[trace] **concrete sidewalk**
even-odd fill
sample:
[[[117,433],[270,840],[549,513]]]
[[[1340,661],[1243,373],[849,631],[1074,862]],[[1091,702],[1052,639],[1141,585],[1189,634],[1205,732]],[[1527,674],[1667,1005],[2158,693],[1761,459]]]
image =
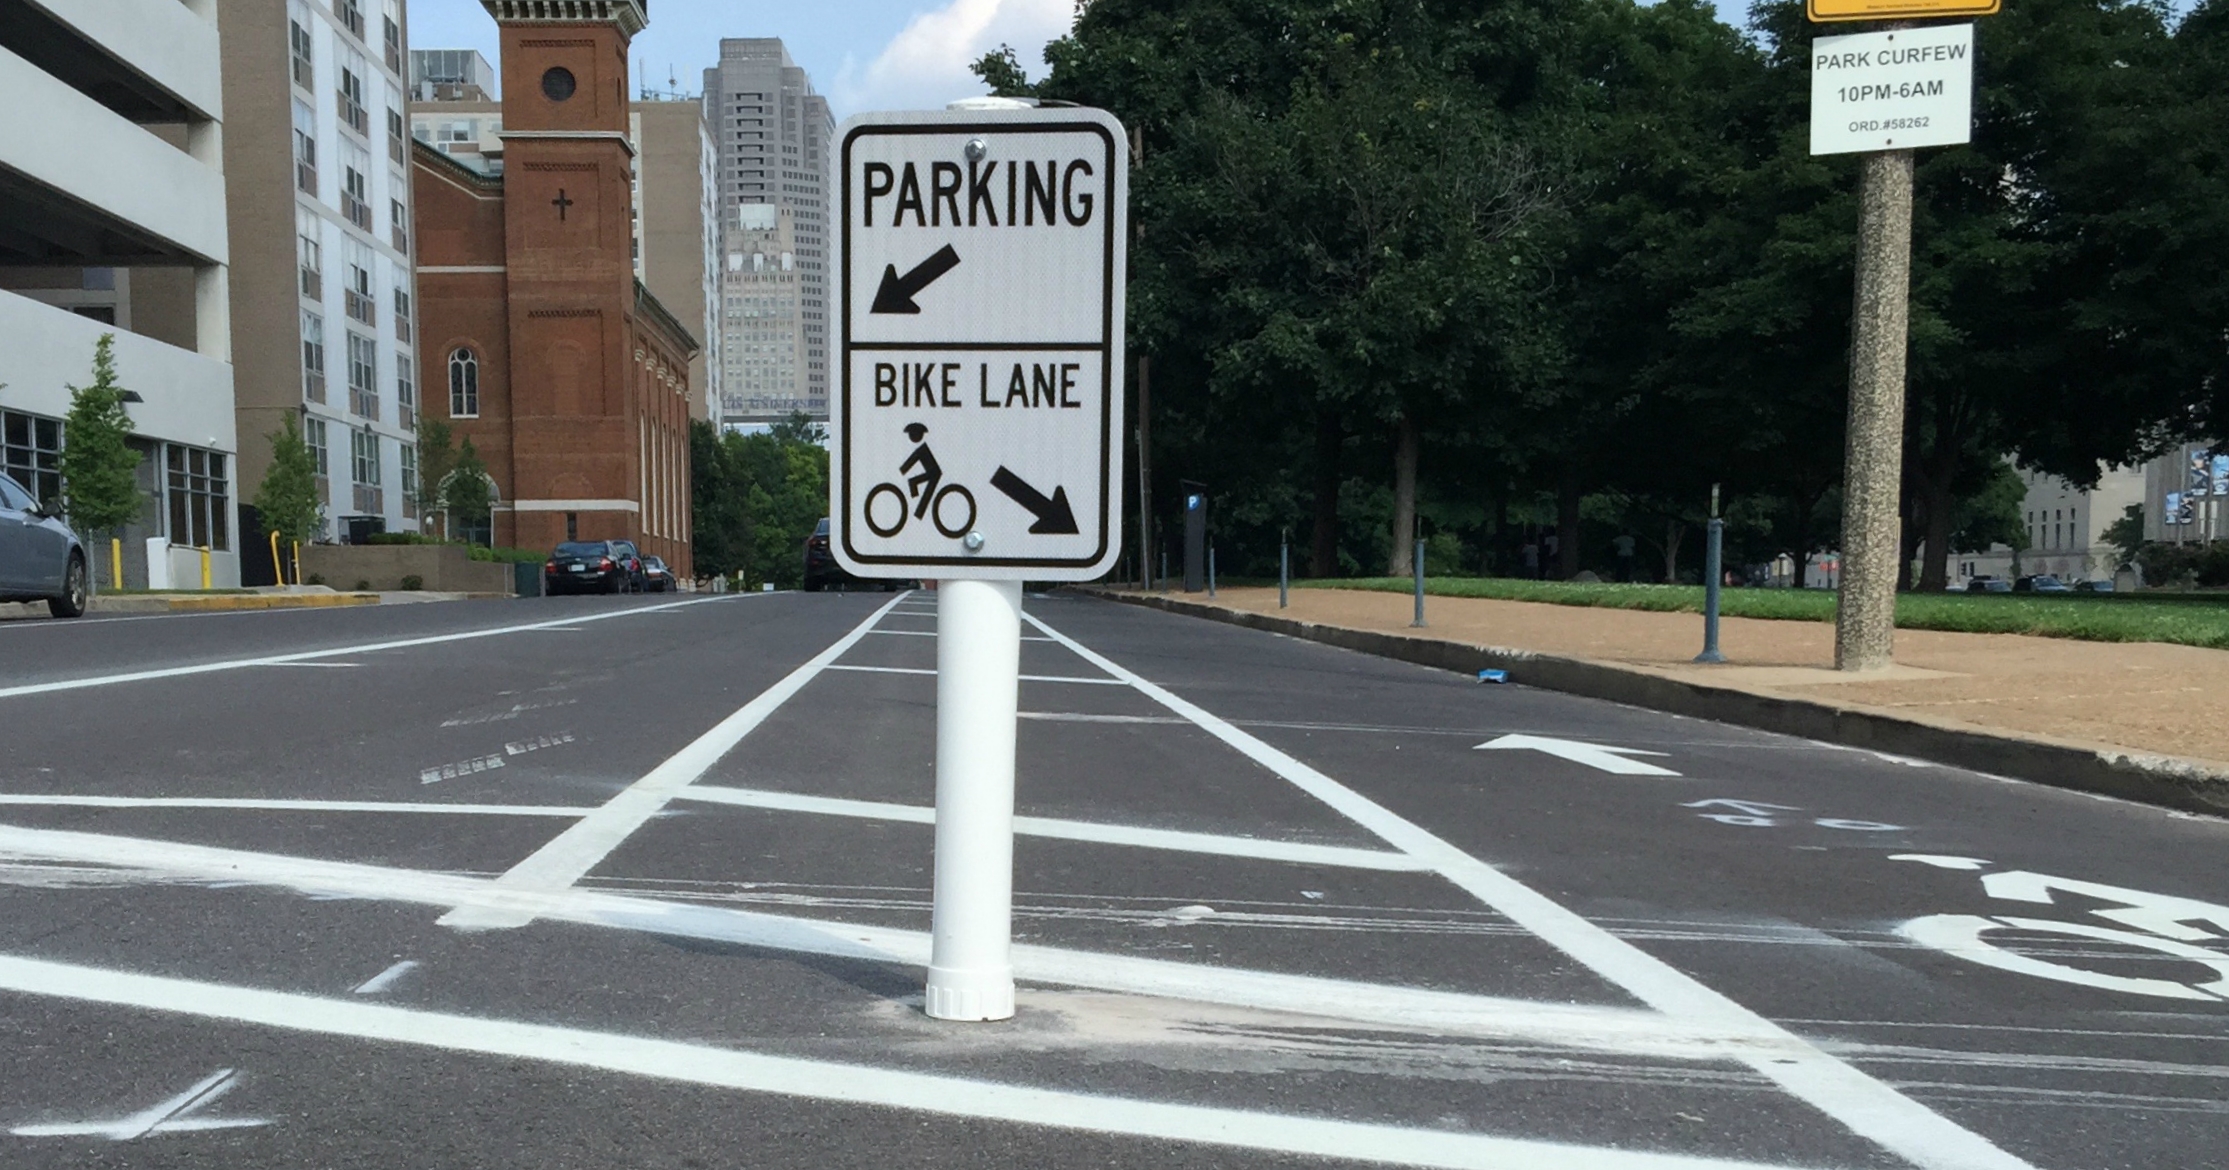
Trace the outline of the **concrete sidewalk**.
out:
[[[97,594],[88,599],[87,614],[107,616],[318,608],[510,598],[509,594],[425,591],[389,592],[341,592],[322,586],[266,588],[245,592],[211,592],[185,591],[162,593]],[[28,619],[52,619],[46,602],[0,603],[0,621]]]
[[[1427,629],[1410,629],[1414,601],[1409,595],[1356,590],[1293,589],[1290,608],[1279,611],[1275,589],[1222,589],[1218,597],[1111,590],[1106,595],[1453,669],[1503,668],[1518,682],[1913,756],[2010,776],[2213,812],[2229,812],[2229,652],[2160,643],[2101,643],[2023,636],[1899,630],[1895,668],[1851,677],[1834,671],[1831,623],[1728,618],[1721,625],[1725,665],[1698,666],[1703,619],[1693,615],[1435,596],[1427,598]]]

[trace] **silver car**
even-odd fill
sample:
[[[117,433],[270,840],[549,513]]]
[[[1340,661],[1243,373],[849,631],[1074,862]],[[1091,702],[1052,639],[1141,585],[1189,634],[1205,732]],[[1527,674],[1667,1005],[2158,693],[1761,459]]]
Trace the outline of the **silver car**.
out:
[[[88,562],[81,540],[56,513],[39,503],[10,476],[0,475],[0,602],[46,601],[55,618],[75,618],[84,612],[88,593]]]

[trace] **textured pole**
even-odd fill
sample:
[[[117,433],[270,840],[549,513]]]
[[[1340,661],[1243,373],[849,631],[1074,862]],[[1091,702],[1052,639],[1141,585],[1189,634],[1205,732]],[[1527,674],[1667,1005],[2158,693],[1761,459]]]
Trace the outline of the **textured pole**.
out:
[[[1212,598],[1216,596],[1216,567],[1214,547],[1210,544],[1206,550],[1206,583],[1208,596]]]
[[[1836,668],[1845,671],[1877,670],[1891,665],[1899,540],[1898,526],[1907,338],[1913,160],[1910,149],[1862,155],[1842,530],[1842,571],[1837,605]]]
[[[936,785],[932,944],[925,1005],[929,1017],[950,1020],[992,1020],[1012,1017],[1015,1007],[1010,953],[1014,798],[1021,608],[1020,581],[947,580],[938,587]]]
[[[1694,660],[1699,663],[1721,663],[1725,661],[1719,645],[1722,562],[1723,519],[1714,517],[1708,520],[1704,571],[1706,592],[1705,600],[1704,649]]]
[[[1427,624],[1425,620],[1425,577],[1424,558],[1425,540],[1419,539],[1414,541],[1412,570],[1414,586],[1414,616],[1411,624],[1412,628],[1424,628]]]
[[[1138,407],[1137,414],[1139,547],[1141,588],[1150,591],[1153,587],[1152,567],[1149,554],[1152,538],[1150,435],[1150,358],[1141,354],[1137,361],[1138,391]],[[1162,576],[1166,577],[1164,564]]]

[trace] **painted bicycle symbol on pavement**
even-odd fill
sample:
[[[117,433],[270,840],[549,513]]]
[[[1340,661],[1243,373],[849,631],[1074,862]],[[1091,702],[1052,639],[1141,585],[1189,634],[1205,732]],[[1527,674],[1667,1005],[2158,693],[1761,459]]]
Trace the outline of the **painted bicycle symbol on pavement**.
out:
[[[1937,914],[1911,919],[1897,933],[1916,943],[1983,966],[2092,988],[2176,1000],[2214,1002],[2229,1000],[2229,950],[2218,949],[2229,943],[2229,907],[2192,899],[2019,870],[1981,874],[1982,889],[1992,898],[2030,904],[2055,905],[2055,892],[2112,904],[2087,913],[2116,925],[2010,915]],[[1992,936],[2043,935],[2152,952],[2211,969],[2216,977],[2199,983],[2110,973],[2021,952]],[[1889,860],[1911,861],[1951,870],[1982,871],[1991,863],[1975,858],[1921,854],[1894,854]]]

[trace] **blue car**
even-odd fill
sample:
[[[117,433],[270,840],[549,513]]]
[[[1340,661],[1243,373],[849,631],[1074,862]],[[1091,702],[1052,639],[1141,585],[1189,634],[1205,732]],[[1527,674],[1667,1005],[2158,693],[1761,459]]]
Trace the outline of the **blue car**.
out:
[[[88,561],[84,546],[55,509],[41,503],[11,477],[0,474],[0,602],[46,601],[53,617],[74,619],[85,611],[89,589]]]

